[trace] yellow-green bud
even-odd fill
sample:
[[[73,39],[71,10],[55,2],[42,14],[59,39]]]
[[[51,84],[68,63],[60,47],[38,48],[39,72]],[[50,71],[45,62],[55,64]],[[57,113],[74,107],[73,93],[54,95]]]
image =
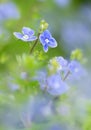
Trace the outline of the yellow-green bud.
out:
[[[48,24],[45,20],[41,20],[40,25],[40,33],[41,33],[48,28]]]
[[[78,49],[74,50],[73,50],[70,57],[71,59],[72,60],[76,60],[74,59],[81,61],[83,57],[83,55],[82,50]]]

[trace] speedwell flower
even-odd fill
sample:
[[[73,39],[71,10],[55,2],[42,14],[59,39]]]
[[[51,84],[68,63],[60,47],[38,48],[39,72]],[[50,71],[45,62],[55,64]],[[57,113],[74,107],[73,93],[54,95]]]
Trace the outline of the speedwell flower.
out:
[[[86,75],[86,72],[84,68],[78,61],[74,60],[73,60],[69,63],[68,68],[71,73],[72,73],[72,77],[74,74],[75,79],[77,77],[82,77]]]
[[[52,36],[48,30],[46,30],[41,34],[40,34],[39,38],[41,43],[43,46],[44,51],[47,52],[48,51],[48,47],[54,48],[57,47],[57,42],[56,41]]]
[[[62,80],[60,76],[61,75],[54,74],[56,75],[53,75],[49,77],[48,76],[47,82],[48,88],[47,86],[47,91],[52,95],[57,96],[62,94],[66,92],[67,92],[67,91],[69,88],[67,84],[63,81]]]
[[[68,68],[71,73],[77,73],[82,71],[82,68],[79,62],[75,60],[73,60],[68,64]]]
[[[23,27],[22,29],[22,33],[16,32],[13,33],[16,38],[21,39],[21,40],[26,42],[31,41],[33,41],[37,39],[37,38],[38,37],[34,36],[34,30],[31,29],[27,27]]]
[[[61,56],[57,56],[59,57],[55,57],[56,60],[59,64],[59,70],[63,71],[66,70],[68,62],[68,61]]]

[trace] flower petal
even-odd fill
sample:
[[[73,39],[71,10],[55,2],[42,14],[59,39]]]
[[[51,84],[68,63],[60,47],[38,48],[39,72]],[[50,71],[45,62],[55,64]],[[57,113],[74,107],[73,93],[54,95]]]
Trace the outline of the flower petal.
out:
[[[33,41],[37,39],[37,37],[35,36],[30,37],[27,41]]]
[[[49,45],[52,49],[53,48],[57,47],[57,43],[55,39],[53,38],[51,38],[49,44],[48,42],[48,47]]]
[[[13,33],[16,38],[21,39],[22,39],[23,36],[24,35],[18,32],[15,32]]]
[[[46,44],[44,36],[41,34],[40,33],[39,39],[42,45],[44,46]]]
[[[34,30],[31,29],[27,27],[23,27],[22,29],[22,33],[25,35],[29,35],[30,36],[34,35]]]
[[[57,96],[62,94],[66,92],[67,92],[67,91],[69,88],[65,82],[61,81],[60,87],[58,88],[56,88],[56,86],[53,88],[46,90],[52,95],[53,95]]]
[[[43,49],[46,53],[48,50],[48,45],[46,43],[43,47]]]
[[[44,39],[48,38],[48,39],[52,37],[50,32],[47,30],[46,30],[41,34],[46,38]]]

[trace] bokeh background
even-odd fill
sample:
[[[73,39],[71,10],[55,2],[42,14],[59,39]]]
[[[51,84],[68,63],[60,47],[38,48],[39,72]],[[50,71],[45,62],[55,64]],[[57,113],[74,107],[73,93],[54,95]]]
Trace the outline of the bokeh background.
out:
[[[16,130],[16,129],[21,130],[53,130],[91,130],[91,80],[90,82],[91,73],[90,75],[91,69],[91,0],[0,0],[0,130]],[[35,71],[43,65],[39,65],[39,66],[35,64],[36,59],[29,59],[29,53],[31,45],[22,41],[18,40],[14,37],[13,32],[20,32],[23,26],[29,27],[35,30],[36,34],[38,33],[40,22],[43,19],[48,22],[50,31],[57,41],[58,45],[56,49],[49,49],[48,53],[43,53],[43,55],[47,59],[49,59],[55,56],[62,56],[65,58],[69,59],[72,50],[79,48],[82,50],[85,60],[85,64],[87,75],[84,79],[81,79],[79,83],[74,82],[73,86],[72,86],[70,91],[66,95],[62,95],[59,99],[55,99],[49,95],[41,93],[37,87],[37,82],[30,82],[30,75],[33,75]],[[35,49],[43,49],[40,46]],[[23,55],[23,61],[20,59]],[[30,72],[28,76],[26,72]],[[45,58],[44,58],[43,62],[45,63]],[[31,89],[30,86],[34,86]],[[17,61],[18,58],[19,64]],[[20,90],[17,89],[20,88]]]

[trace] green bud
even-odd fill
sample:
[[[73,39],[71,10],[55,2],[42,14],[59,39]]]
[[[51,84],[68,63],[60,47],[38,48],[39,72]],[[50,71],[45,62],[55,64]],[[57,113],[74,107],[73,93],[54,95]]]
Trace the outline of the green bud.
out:
[[[41,20],[40,25],[40,33],[41,33],[48,28],[48,24],[45,20]]]
[[[78,49],[74,50],[73,50],[70,57],[71,60],[76,60],[74,59],[81,61],[82,61],[83,57],[83,55],[82,50]]]

